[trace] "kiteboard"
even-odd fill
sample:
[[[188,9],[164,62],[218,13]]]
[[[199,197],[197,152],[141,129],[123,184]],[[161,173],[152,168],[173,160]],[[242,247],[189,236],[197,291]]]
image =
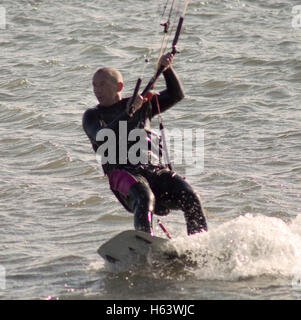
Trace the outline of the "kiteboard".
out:
[[[150,260],[161,260],[172,261],[180,258],[175,246],[174,246],[170,240],[148,234],[144,232],[133,230],[128,230],[120,233],[99,247],[98,253],[103,259],[111,264],[122,264],[127,263],[138,264],[145,263]]]

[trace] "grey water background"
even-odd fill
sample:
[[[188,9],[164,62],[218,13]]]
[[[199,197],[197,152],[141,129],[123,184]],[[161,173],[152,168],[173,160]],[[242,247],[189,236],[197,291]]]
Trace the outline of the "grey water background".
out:
[[[188,237],[182,212],[174,212],[161,219],[173,236],[173,241],[180,251],[190,249],[198,266],[179,272],[154,270],[150,267],[136,270],[114,270],[106,265],[97,254],[97,247],[121,231],[134,228],[132,216],[124,210],[111,193],[81,126],[82,113],[97,103],[92,90],[91,79],[98,66],[115,66],[123,73],[125,82],[124,96],[130,95],[138,77],[142,75],[145,85],[152,75],[162,40],[161,24],[166,18],[160,18],[165,1],[127,0],[75,1],[1,1],[0,6],[6,8],[6,28],[0,30],[1,71],[0,76],[0,215],[1,219],[0,264],[5,271],[5,288],[0,289],[0,299],[295,299],[301,298],[301,184],[300,180],[301,124],[300,98],[301,88],[301,29],[292,27],[292,7],[301,3],[297,1],[248,0],[190,1],[179,42],[180,54],[175,57],[174,66],[185,88],[186,98],[163,115],[165,128],[204,128],[204,171],[186,177],[200,196],[208,214],[209,232]],[[185,164],[174,166],[177,172],[185,175]],[[157,225],[155,234],[164,237]],[[163,83],[159,81],[156,88],[162,87]],[[151,61],[145,64],[145,56]],[[152,126],[158,127],[155,119]]]

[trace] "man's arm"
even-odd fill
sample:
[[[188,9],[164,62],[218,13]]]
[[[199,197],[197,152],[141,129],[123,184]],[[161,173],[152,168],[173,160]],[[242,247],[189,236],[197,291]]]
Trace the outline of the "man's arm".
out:
[[[158,96],[160,111],[161,112],[163,112],[167,110],[184,98],[184,92],[181,83],[172,67],[170,67],[165,71],[163,73],[166,84],[166,89],[160,92]],[[152,116],[154,116],[158,114],[157,102],[155,96],[153,96],[151,101],[152,105]]]
[[[119,126],[119,121],[123,121],[122,120],[126,121],[130,118],[128,114],[124,111],[111,122],[107,124],[103,121],[97,117],[96,110],[94,109],[90,109],[86,110],[83,116],[82,123],[83,128],[85,132],[91,141],[93,145],[94,151],[96,151],[95,149],[101,145],[104,141],[97,141],[97,135],[101,129],[109,129],[113,130],[116,134],[118,134]]]
[[[85,132],[91,141],[95,152],[96,152],[95,145],[97,145],[96,141],[96,137],[98,132],[102,127],[96,115],[96,111],[93,109],[89,109],[85,111],[85,112],[82,119],[82,126]]]

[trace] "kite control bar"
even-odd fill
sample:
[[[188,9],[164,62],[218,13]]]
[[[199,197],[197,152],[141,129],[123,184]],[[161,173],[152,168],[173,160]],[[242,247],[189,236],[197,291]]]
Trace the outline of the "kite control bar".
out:
[[[133,104],[138,94],[138,92],[140,88],[142,80],[141,78],[138,78],[134,91],[134,92],[129,103],[130,103],[129,112],[128,112],[131,117],[133,114]]]

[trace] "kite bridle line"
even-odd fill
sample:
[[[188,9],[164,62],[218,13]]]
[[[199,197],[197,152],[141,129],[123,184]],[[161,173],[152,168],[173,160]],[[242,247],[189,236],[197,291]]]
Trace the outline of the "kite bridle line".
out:
[[[172,50],[171,52],[174,56],[177,52],[178,54],[177,47],[177,43],[179,38],[185,15],[189,1],[190,0],[186,0],[182,15],[180,16],[176,31],[172,44]],[[155,74],[151,79],[147,85],[144,89],[141,95],[143,96],[141,97],[145,97],[148,92],[153,89],[155,83],[164,70],[164,66],[160,66],[157,70]]]
[[[186,13],[189,0],[185,0],[185,3],[182,14],[179,19],[176,32],[174,38],[172,42],[172,49],[171,53],[174,55],[180,51],[177,51],[177,44],[181,31],[184,19]],[[155,74],[150,80],[144,89],[141,94],[142,97],[145,98],[149,92],[153,89],[155,84],[159,77],[163,72],[164,70],[164,66],[160,66],[157,70]],[[132,98],[132,102],[133,102],[138,94],[142,80],[141,78],[138,78]],[[169,21],[171,15],[172,9],[174,5],[174,0],[173,0],[171,9],[169,15]],[[164,23],[163,25],[164,27],[164,32],[165,30],[166,28]],[[170,22],[166,22],[167,25]],[[168,2],[167,0],[166,5],[166,7]],[[163,34],[166,35],[166,32]],[[165,12],[165,8],[164,6],[164,10]],[[167,31],[168,33],[168,29],[167,27]],[[163,40],[164,42],[164,37]]]

